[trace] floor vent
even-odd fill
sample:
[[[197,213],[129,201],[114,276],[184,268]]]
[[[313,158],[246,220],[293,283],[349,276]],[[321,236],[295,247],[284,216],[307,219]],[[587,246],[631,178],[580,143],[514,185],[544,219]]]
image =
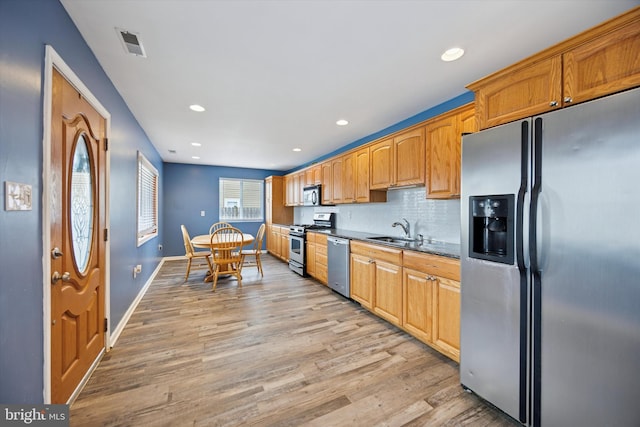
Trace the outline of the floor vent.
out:
[[[117,31],[120,37],[120,39],[126,52],[133,55],[143,57],[147,57],[143,47],[138,34],[124,30],[116,28]]]

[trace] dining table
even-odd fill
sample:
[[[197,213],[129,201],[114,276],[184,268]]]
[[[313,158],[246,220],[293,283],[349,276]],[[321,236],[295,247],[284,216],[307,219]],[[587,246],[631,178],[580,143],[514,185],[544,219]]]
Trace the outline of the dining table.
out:
[[[197,235],[192,238],[191,242],[194,247],[210,249],[213,242],[214,246],[216,242],[215,240],[212,242],[210,234],[205,234],[201,235]],[[255,238],[254,236],[248,233],[243,233],[242,246],[247,246],[254,242]],[[209,272],[205,277],[205,282],[209,282],[213,280],[213,272]],[[228,266],[220,266],[224,270]]]

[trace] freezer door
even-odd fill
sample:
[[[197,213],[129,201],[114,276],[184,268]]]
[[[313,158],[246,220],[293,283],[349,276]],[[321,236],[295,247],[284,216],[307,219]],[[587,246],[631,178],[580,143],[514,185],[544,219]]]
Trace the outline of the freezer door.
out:
[[[541,134],[535,147],[541,192],[534,218],[538,241],[532,244],[532,270],[534,274],[534,378],[534,426],[640,426],[640,409],[638,405],[638,387],[640,380],[640,141],[638,129],[640,118],[640,88],[565,109],[537,118]]]
[[[463,385],[511,416],[525,423],[527,403],[527,366],[528,312],[526,256],[523,249],[526,229],[524,217],[529,178],[530,120],[505,125],[463,137],[461,195],[461,347],[460,378]],[[471,223],[474,215],[473,201],[491,199],[477,196],[498,195],[514,201],[512,204],[515,232],[509,235],[511,246],[516,247],[516,256],[505,263],[504,258],[498,262],[491,261],[491,257],[479,260],[471,244]]]

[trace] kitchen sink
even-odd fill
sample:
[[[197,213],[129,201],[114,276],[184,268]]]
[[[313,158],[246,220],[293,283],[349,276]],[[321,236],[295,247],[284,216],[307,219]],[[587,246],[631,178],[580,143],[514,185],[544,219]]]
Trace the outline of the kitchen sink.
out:
[[[414,239],[409,239],[396,237],[386,236],[378,236],[376,237],[370,237],[366,239],[371,240],[372,240],[385,243],[397,245],[401,246],[405,246],[415,242],[417,241]]]

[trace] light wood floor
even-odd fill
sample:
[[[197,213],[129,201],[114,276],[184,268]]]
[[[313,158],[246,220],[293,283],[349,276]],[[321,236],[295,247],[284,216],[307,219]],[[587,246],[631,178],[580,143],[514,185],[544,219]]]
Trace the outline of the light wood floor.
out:
[[[203,281],[205,269],[194,266],[189,281],[183,283],[186,261],[167,261],[139,305],[112,351],[107,354],[70,410],[72,426],[344,426],[514,426],[519,425],[464,391],[459,384],[458,365],[410,336],[311,279],[303,279],[291,272],[284,263],[266,255],[264,259],[265,277],[261,279],[254,268],[244,269],[243,288],[238,288],[235,279],[222,279],[215,293]]]

